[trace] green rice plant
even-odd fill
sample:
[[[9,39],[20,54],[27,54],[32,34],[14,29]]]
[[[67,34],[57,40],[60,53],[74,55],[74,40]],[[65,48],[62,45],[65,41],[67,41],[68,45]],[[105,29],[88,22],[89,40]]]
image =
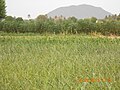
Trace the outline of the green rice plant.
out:
[[[24,36],[0,36],[0,90],[119,90],[120,80],[119,81],[120,75],[119,71],[120,67],[119,63],[120,61],[120,39],[114,38],[113,39],[109,38],[96,38],[88,36],[73,35],[69,35],[65,36],[63,35],[35,36],[26,36],[22,35]],[[100,79],[100,81],[93,81],[90,79]],[[86,79],[90,80],[92,81],[85,81]],[[82,81],[79,80],[81,79]]]

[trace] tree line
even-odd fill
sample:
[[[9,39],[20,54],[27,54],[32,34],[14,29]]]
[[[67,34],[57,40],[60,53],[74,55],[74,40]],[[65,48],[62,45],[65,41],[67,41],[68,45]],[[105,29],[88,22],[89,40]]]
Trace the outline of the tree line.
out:
[[[119,19],[115,19],[115,20],[109,16],[109,18],[102,19],[98,19],[94,17],[90,18],[82,19],[78,19],[74,17],[64,18],[62,16],[53,18],[47,17],[47,15],[40,15],[35,19],[24,20],[20,17],[16,18],[11,16],[7,16],[2,20],[0,22],[0,31],[8,32],[23,33],[38,33],[43,34],[43,33],[60,34],[74,34],[87,33],[85,34],[94,33],[100,33],[104,35],[109,35],[111,34],[116,35],[120,35],[120,21]],[[116,16],[119,18],[120,18],[120,15]]]

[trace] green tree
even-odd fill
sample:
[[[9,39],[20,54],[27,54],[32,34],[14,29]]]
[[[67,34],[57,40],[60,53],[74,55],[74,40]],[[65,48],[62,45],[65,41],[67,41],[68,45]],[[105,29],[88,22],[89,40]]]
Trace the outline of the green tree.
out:
[[[48,19],[47,15],[40,15],[35,19],[38,21],[43,21],[43,22],[47,20]]]
[[[18,17],[17,19],[16,17],[16,21],[20,22],[25,20],[22,19],[22,17]]]
[[[77,20],[77,18],[75,17],[69,17],[68,20],[70,20],[74,22],[78,21]]]
[[[5,5],[5,0],[0,0],[0,19],[5,18],[6,14],[6,9],[5,11],[6,6]]]
[[[5,21],[14,21],[16,19],[14,17],[10,16],[6,16],[5,19]]]
[[[96,17],[92,17],[91,20],[91,22],[96,23],[97,19]]]

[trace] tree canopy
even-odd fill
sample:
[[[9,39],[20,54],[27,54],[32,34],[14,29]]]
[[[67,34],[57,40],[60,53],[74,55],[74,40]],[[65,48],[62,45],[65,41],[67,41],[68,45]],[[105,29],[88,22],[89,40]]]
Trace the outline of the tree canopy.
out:
[[[6,6],[5,5],[5,0],[0,0],[0,19],[5,18],[6,14],[6,9],[5,11]]]

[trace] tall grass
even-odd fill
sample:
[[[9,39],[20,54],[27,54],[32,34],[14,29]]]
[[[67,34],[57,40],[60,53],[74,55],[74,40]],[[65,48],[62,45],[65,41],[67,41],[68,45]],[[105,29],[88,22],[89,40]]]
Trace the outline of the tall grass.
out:
[[[0,39],[0,90],[118,90],[120,89],[119,85],[120,85],[119,77],[120,75],[119,71],[120,67],[120,39],[97,38],[95,38],[84,36],[75,36],[69,35],[71,36],[1,36]],[[100,81],[102,82],[79,82],[80,79],[84,79],[86,78],[103,78],[107,79],[110,78],[112,82],[104,81],[106,82]]]

